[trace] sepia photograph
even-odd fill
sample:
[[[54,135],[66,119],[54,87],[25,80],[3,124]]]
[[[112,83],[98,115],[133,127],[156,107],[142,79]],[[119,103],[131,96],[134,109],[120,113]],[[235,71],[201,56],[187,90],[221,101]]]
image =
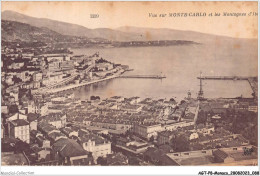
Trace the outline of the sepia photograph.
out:
[[[182,1],[176,2],[139,1],[133,2],[109,1],[105,2],[69,1],[1,1],[1,166],[58,166],[62,167],[71,166],[258,166],[258,1],[218,2],[206,1],[200,2]],[[254,172],[244,170],[246,174],[259,175],[259,170]],[[224,173],[234,175],[239,173]],[[203,172],[194,174],[203,175]]]

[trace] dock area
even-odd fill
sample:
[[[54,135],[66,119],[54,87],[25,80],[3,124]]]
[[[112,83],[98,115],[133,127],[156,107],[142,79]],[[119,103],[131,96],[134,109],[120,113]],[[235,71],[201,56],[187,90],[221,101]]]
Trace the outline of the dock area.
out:
[[[254,94],[254,96],[257,100],[258,96],[258,87],[257,83],[258,85],[257,77],[253,77],[239,76],[199,76],[201,77],[197,77],[197,79],[204,80],[235,80],[233,81],[240,80],[244,80],[248,81],[249,84],[252,89],[252,90]]]
[[[95,80],[88,82],[81,83],[67,86],[53,89],[50,89],[44,92],[45,93],[50,94],[64,91],[69,90],[80,87],[96,83],[107,80],[113,79],[118,77],[117,75],[115,76],[108,77],[103,79]]]
[[[197,77],[197,79],[206,80],[248,80],[248,77],[238,76],[200,76],[202,77]]]
[[[134,78],[149,79],[161,79],[166,78],[166,76],[154,75],[121,75],[123,76],[119,76],[119,78]]]
[[[60,87],[49,89],[44,89],[44,91],[38,91],[38,93],[45,94],[50,94],[54,93],[61,92],[68,90],[74,89],[80,87],[104,81],[116,78],[134,78],[151,79],[161,79],[166,78],[165,76],[153,75],[131,75],[127,76],[119,75],[115,75],[101,79],[95,80],[89,82],[85,82],[77,84],[65,86],[64,87]]]

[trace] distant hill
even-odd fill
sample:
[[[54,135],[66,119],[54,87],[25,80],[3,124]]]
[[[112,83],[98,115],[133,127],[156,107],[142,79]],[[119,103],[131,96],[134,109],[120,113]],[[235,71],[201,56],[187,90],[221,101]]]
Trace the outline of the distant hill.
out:
[[[199,33],[200,32],[186,31],[178,30],[163,28],[144,28],[128,26],[123,26],[125,27],[120,27],[116,29],[123,32],[131,33],[135,33],[139,35],[141,40],[190,40],[198,42],[201,42],[210,41],[220,37],[223,38],[228,39],[229,37],[218,36],[209,34]]]
[[[84,36],[84,34],[90,32],[91,30],[82,26],[53,20],[42,18],[38,18],[32,17],[19,13],[12,11],[5,11],[1,13],[2,17],[2,20],[16,21],[18,22],[30,24],[30,25],[38,27],[44,27],[49,28],[49,29],[64,35],[72,35],[77,36],[75,35]]]
[[[2,13],[2,20],[16,21],[18,22],[30,24],[30,25],[38,27],[45,27],[49,29],[59,33],[63,35],[82,36],[90,38],[104,38],[110,40],[116,40],[120,41],[122,39],[127,40],[131,40],[133,36],[131,35],[133,34],[126,33],[119,31],[105,28],[95,29],[90,29],[80,25],[63,22],[58,21],[44,18],[38,18],[32,17],[25,15],[12,11],[5,11],[3,12]]]
[[[32,26],[28,24],[12,21],[2,20],[1,23],[2,27],[1,29],[2,37],[2,41],[13,41],[18,40],[28,42],[40,41],[41,42],[64,42],[68,41],[72,39],[72,36],[65,36],[58,33],[47,28],[41,27],[43,28]]]
[[[63,22],[58,21],[44,18],[38,18],[32,17],[25,15],[12,11],[3,11],[2,14],[2,20],[6,20],[15,21],[28,24],[42,29],[47,28],[52,31],[58,33],[62,35],[78,36],[92,38],[97,38],[110,40],[115,41],[141,41],[164,40],[180,40],[193,41],[198,43],[207,44],[214,44],[219,46],[226,45],[234,46],[237,45],[249,45],[252,43],[257,44],[257,39],[240,39],[203,33],[191,31],[186,31],[178,30],[163,28],[141,28],[129,26],[122,27],[114,29],[104,28],[90,29],[86,27],[80,25]]]
[[[28,24],[14,21],[3,20],[1,21],[2,27],[1,29],[2,33],[2,45],[9,44],[15,41],[18,42],[37,43],[47,43],[64,48],[69,47],[102,47],[106,46],[115,47],[129,47],[160,46],[183,45],[197,44],[196,42],[190,41],[177,40],[169,41],[141,41],[129,42],[107,41],[106,39],[98,38],[89,38],[82,36],[63,35],[49,29],[45,27],[38,27],[32,26]],[[97,29],[96,31],[103,30],[107,35],[114,30],[108,29]]]
[[[142,39],[143,40],[187,40],[196,42],[201,43],[214,43],[219,42],[225,44],[226,42],[231,43],[239,41],[257,41],[257,39],[245,39],[235,38],[223,36],[216,35],[190,31],[177,30],[165,28],[144,28],[129,26],[124,26],[116,29],[117,30],[128,33],[134,33],[139,35]]]

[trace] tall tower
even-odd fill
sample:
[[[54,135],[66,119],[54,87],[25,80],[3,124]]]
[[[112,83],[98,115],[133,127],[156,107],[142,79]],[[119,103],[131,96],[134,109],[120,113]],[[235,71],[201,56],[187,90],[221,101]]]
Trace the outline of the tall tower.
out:
[[[200,72],[200,79],[199,77],[200,83],[200,90],[199,90],[197,99],[200,100],[202,100],[204,98],[202,86],[202,72]]]

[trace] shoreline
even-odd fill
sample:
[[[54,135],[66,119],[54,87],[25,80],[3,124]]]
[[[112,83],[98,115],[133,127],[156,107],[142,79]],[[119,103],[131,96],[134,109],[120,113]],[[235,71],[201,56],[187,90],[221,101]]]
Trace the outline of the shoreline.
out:
[[[76,84],[77,85],[72,85],[61,88],[58,88],[50,90],[45,92],[46,94],[50,94],[66,91],[72,89],[73,89],[84,86],[100,82],[116,78],[120,77],[120,75],[115,75],[117,76],[113,76],[101,79],[88,82]]]

